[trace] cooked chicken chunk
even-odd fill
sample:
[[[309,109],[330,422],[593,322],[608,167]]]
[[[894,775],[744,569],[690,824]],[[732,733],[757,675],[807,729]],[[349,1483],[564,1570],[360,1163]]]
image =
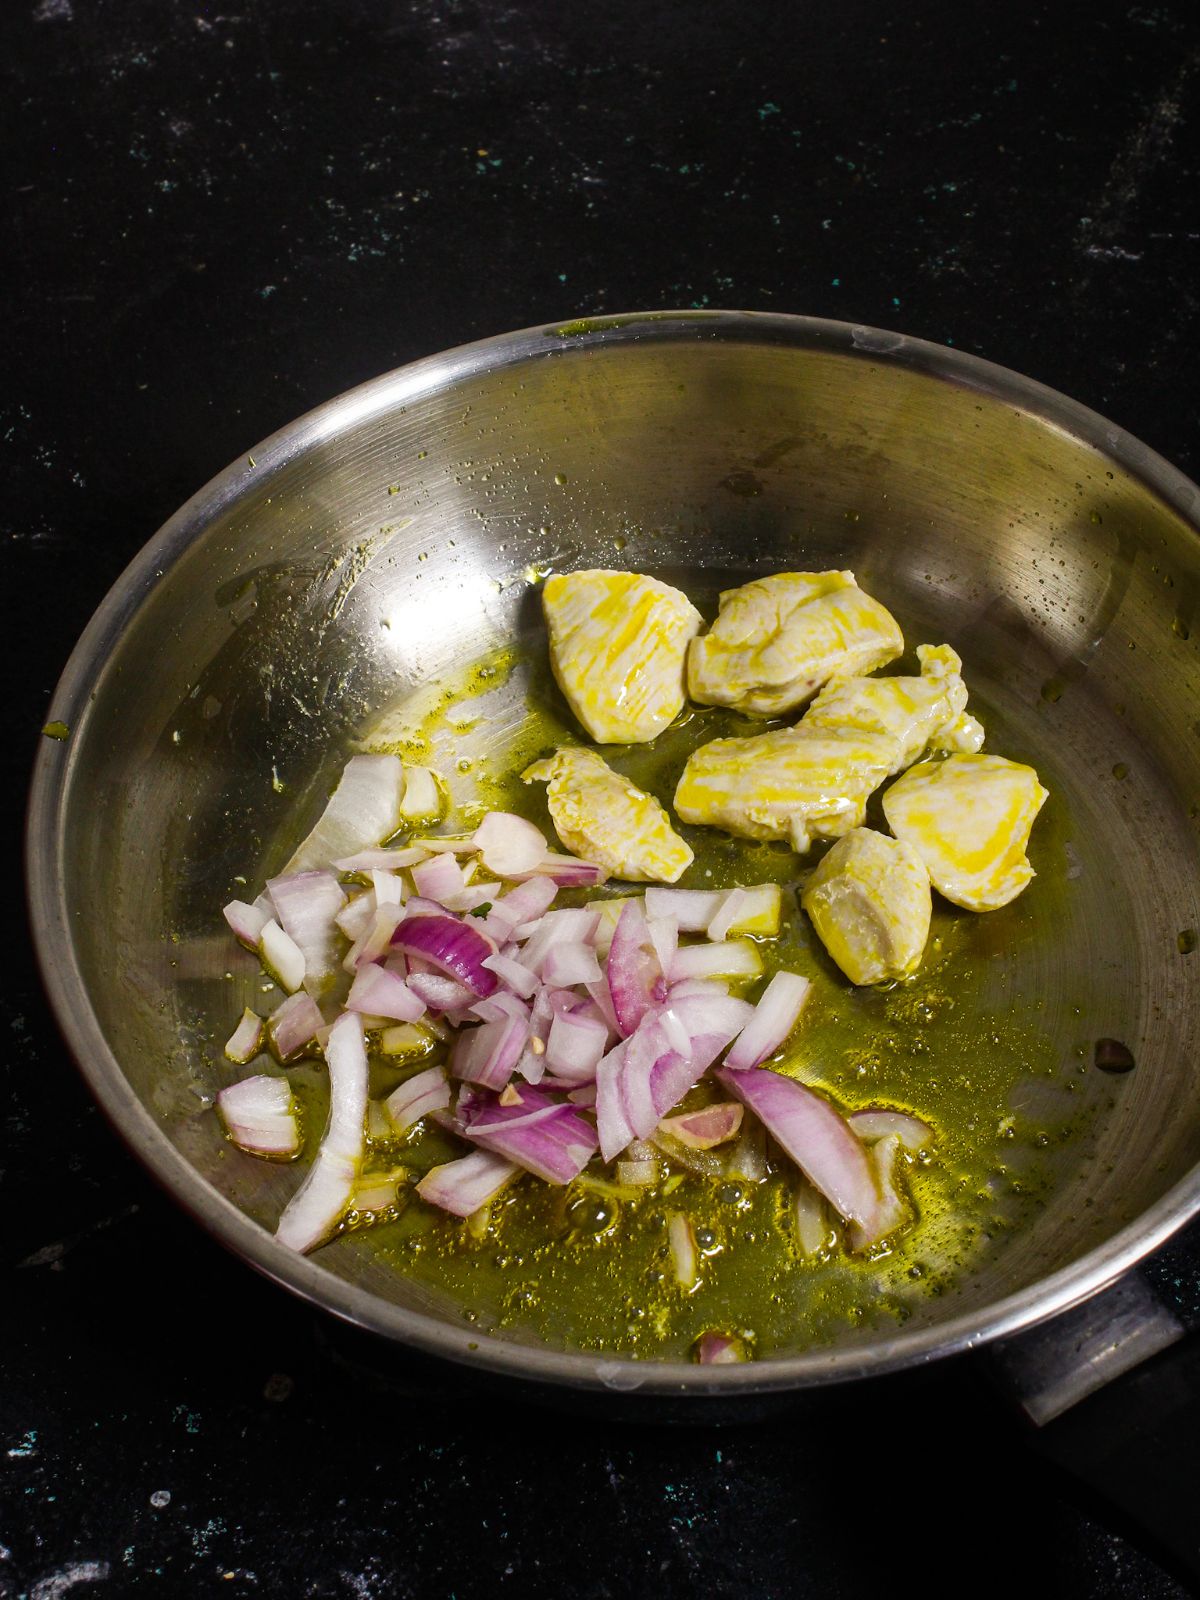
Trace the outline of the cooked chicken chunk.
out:
[[[932,744],[935,748],[979,749],[983,741],[983,727],[973,718],[964,716],[968,693],[961,676],[961,659],[951,647],[922,645],[916,651],[921,667],[921,676],[839,677],[825,686],[810,706],[799,726],[877,735],[894,740],[894,753],[888,769],[892,774],[904,770]]]
[[[830,571],[819,573],[779,573],[721,594],[719,613],[708,634],[692,641],[688,656],[688,685],[691,698],[703,703],[729,706],[754,714],[777,716],[804,703],[832,677],[872,672],[902,654],[904,646],[900,628],[885,608],[858,588],[850,571]]]
[[[989,754],[952,754],[943,761],[927,761],[913,767],[883,795],[883,810],[896,837],[912,846],[924,863],[935,887],[949,900],[972,911],[996,909],[1012,900],[1035,875],[1025,855],[1032,825],[1048,795],[1033,768]]]
[[[589,735],[599,743],[629,743],[650,741],[676,717],[684,704],[684,673],[687,648],[703,620],[683,593],[653,578],[622,571],[593,570],[553,576],[544,585],[543,598],[553,673],[573,712]]]
[[[836,838],[862,823],[867,799],[884,779],[908,766],[931,743],[953,738],[983,738],[983,728],[964,712],[967,695],[957,654],[945,645],[918,647],[921,677],[845,678],[828,683],[796,727],[742,739],[712,741],[691,755],[676,791],[675,807],[682,820],[715,825],[752,838],[790,838],[796,850],[803,853],[815,837]]]
[[[597,753],[580,748],[563,747],[550,758],[532,764],[522,775],[525,782],[548,781],[547,805],[558,837],[567,849],[606,868],[611,875],[628,880],[674,883],[693,860],[693,852],[672,828],[668,815],[660,804],[610,768]]]
[[[801,903],[829,953],[853,984],[867,985],[904,977],[916,970],[927,942],[931,916],[930,878],[921,859],[909,845],[866,828],[857,828],[837,841],[819,864],[803,893]]]
[[[867,797],[888,776],[894,741],[876,734],[836,733],[815,729],[807,733],[802,725],[746,738],[714,740],[690,755],[674,796],[675,812],[686,822],[714,825],[741,836],[759,839],[790,839],[796,852],[807,852],[813,837],[835,838],[862,824]]]

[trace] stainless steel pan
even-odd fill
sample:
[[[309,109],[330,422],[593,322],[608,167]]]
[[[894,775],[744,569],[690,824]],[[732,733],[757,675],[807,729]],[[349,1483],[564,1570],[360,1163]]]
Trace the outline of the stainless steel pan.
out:
[[[1079,1303],[1123,1274],[1200,1208],[1200,1014],[1195,983],[1200,795],[1200,547],[1194,486],[1133,438],[1059,394],[974,358],[885,332],[804,318],[716,312],[646,315],[527,330],[421,361],[330,402],[254,449],[185,505],[120,578],[74,651],[50,711],[71,736],[42,745],[28,824],[30,894],[41,962],[57,1014],[85,1076],[124,1137],[179,1201],[231,1248],[269,1276],[359,1327],[456,1361],[554,1385],[693,1396],[787,1390],[894,1370],[1017,1332]],[[525,569],[616,564],[678,574],[686,586],[783,568],[849,566],[922,636],[958,646],[973,690],[1000,712],[1064,792],[1077,867],[1064,933],[1026,948],[1012,967],[1011,1004],[1034,1005],[1084,1096],[1103,1100],[1095,1141],[1063,1149],[1052,1197],[1019,1238],[893,1333],[850,1329],[834,1348],[795,1349],[740,1368],[610,1360],[559,1346],[479,1333],[448,1303],[383,1269],[358,1237],[299,1260],[266,1232],[296,1180],[291,1172],[231,1159],[205,1101],[217,1084],[211,1045],[233,1013],[219,909],[234,871],[278,869],[299,811],[315,811],[355,737],[381,706],[445,668],[539,625]],[[1078,1067],[1080,1044],[1106,1035],[1126,1041],[1138,1065],[1122,1079]],[[1085,992],[1087,1016],[1065,1000]]]

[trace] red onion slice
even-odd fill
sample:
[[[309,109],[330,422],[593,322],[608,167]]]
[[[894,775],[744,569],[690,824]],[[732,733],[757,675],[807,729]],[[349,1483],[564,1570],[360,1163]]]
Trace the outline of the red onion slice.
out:
[[[307,1045],[313,1042],[324,1025],[324,1018],[312,997],[306,993],[298,992],[287,999],[274,1011],[268,1020],[268,1034],[273,1048],[282,1063],[294,1057]]]
[[[451,1072],[457,1078],[489,1088],[500,1089],[509,1081],[529,1037],[528,1020],[518,1017],[507,1017],[499,1021],[487,1022],[463,1031],[455,1044],[450,1063]]]
[[[872,1146],[868,1153],[868,1159],[881,1196],[878,1211],[871,1225],[867,1227],[855,1225],[849,1229],[849,1241],[852,1249],[860,1250],[879,1242],[895,1230],[906,1220],[907,1209],[896,1187],[896,1163],[903,1144],[899,1133],[888,1133]]]
[[[934,1139],[933,1129],[926,1123],[911,1115],[884,1109],[865,1109],[851,1113],[847,1119],[850,1127],[859,1138],[868,1143],[895,1133],[906,1148],[915,1152],[927,1147]]]
[[[472,840],[487,870],[502,878],[513,878],[537,868],[547,854],[547,839],[534,825],[518,815],[505,812],[490,812],[476,830]]]
[[[607,1025],[579,1012],[557,1014],[553,1017],[546,1043],[544,1058],[550,1069],[560,1078],[577,1084],[591,1081],[605,1051],[609,1035]]]
[[[269,912],[255,904],[250,904],[234,899],[223,908],[223,913],[230,928],[241,943],[250,950],[257,951],[263,928],[269,918]]]
[[[744,1342],[737,1337],[714,1330],[710,1330],[701,1336],[694,1347],[696,1360],[699,1364],[707,1365],[744,1363],[748,1358]]]
[[[668,1239],[675,1279],[679,1286],[689,1293],[699,1282],[699,1259],[694,1232],[688,1218],[679,1212],[671,1216],[668,1225]]]
[[[673,916],[680,932],[703,933],[725,897],[725,891],[686,890],[651,887],[645,891],[645,909],[648,917]]]
[[[525,999],[530,998],[539,987],[539,977],[522,963],[503,954],[499,953],[485,958],[483,965],[494,973],[515,993]]]
[[[685,978],[753,978],[762,974],[762,961],[755,946],[746,940],[731,940],[716,944],[699,944],[680,948],[671,969],[670,976],[672,983]]]
[[[523,923],[541,916],[549,909],[557,895],[557,886],[550,879],[534,878],[510,890],[498,900],[494,901],[484,929],[494,937],[507,939],[513,930]]]
[[[504,1107],[493,1101],[469,1117],[465,1130],[467,1137],[514,1161],[551,1184],[567,1184],[580,1174],[596,1150],[597,1138],[594,1130],[572,1105],[550,1099],[542,1090],[527,1086],[521,1089],[521,1105]]]
[[[389,1095],[383,1103],[386,1116],[396,1134],[402,1135],[431,1111],[447,1109],[450,1103],[450,1087],[443,1067],[435,1066],[417,1074],[407,1080]]]
[[[665,1119],[659,1124],[659,1131],[690,1148],[708,1150],[733,1139],[738,1133],[743,1117],[743,1106],[734,1102],[717,1102],[700,1110]]]
[[[411,876],[414,887],[419,896],[444,905],[446,896],[453,896],[462,892],[467,885],[463,870],[455,856],[447,853],[432,856],[411,869]]]
[[[498,985],[497,975],[482,964],[497,951],[495,945],[477,928],[450,916],[414,914],[410,906],[407,915],[397,928],[391,940],[394,946],[422,958],[479,996],[491,995]]]
[[[427,1006],[402,978],[377,965],[369,965],[359,968],[346,1001],[346,1009],[364,1014],[402,1022],[416,1022],[424,1013]]]
[[[625,1149],[634,1136],[626,1117],[621,1092],[620,1077],[628,1044],[628,1040],[623,1040],[601,1059],[596,1070],[596,1113],[601,1155],[605,1162],[611,1161]]]
[[[376,848],[359,851],[353,855],[335,860],[332,864],[337,871],[344,873],[362,873],[374,870],[397,871],[417,864],[426,858],[427,850],[408,846],[399,848]]]
[[[594,950],[590,945],[581,941],[565,941],[552,946],[542,963],[542,977],[548,983],[567,986],[576,984],[583,985],[599,982],[603,975]]]
[[[395,929],[405,916],[405,907],[393,904],[377,906],[366,930],[347,953],[342,963],[344,970],[353,974],[362,966],[375,962],[389,950]]]
[[[523,877],[547,877],[559,887],[590,887],[605,883],[608,875],[602,866],[548,850],[541,861],[526,873],[512,875]]]
[[[416,1185],[416,1192],[427,1202],[465,1219],[489,1203],[521,1171],[518,1165],[488,1150],[478,1150],[467,1156],[432,1168]]]
[[[818,1095],[792,1079],[766,1069],[754,1068],[742,1071],[720,1070],[715,1076],[760,1118],[768,1131],[845,1220],[857,1222],[869,1235],[877,1223],[880,1204],[876,1183],[861,1142],[852,1133],[843,1117]]]
[[[368,1085],[368,1065],[361,1019],[351,1013],[343,1013],[332,1026],[325,1051],[330,1083],[330,1114],[325,1133],[312,1166],[282,1215],[275,1234],[281,1243],[301,1253],[310,1250],[330,1236],[351,1200],[361,1170]]]
[[[295,852],[285,868],[286,875],[322,867],[380,843],[398,830],[402,823],[401,804],[404,786],[403,766],[398,757],[390,755],[356,755],[347,762],[337,786],[313,830]]]
[[[606,976],[619,1032],[626,1037],[632,1034],[654,1002],[654,983],[662,975],[649,945],[649,935],[640,899],[630,899],[625,905],[615,929],[607,960]]]
[[[260,959],[267,971],[289,994],[301,989],[305,974],[304,955],[296,944],[272,917],[264,925],[261,936],[259,949]]]
[[[291,1159],[300,1149],[300,1136],[292,1092],[287,1079],[260,1074],[218,1091],[216,1106],[232,1142],[248,1153],[275,1159]]]
[[[739,1070],[757,1067],[780,1047],[794,1028],[811,989],[810,981],[797,974],[782,971],[775,974],[768,984],[752,1016],[726,1057],[726,1066]]]
[[[749,902],[749,897],[744,889],[735,887],[725,894],[719,907],[707,927],[707,937],[713,941],[723,941],[743,913]]]
[[[802,1253],[806,1255],[815,1255],[830,1245],[834,1237],[827,1216],[823,1199],[809,1183],[801,1179],[793,1201],[792,1210],[797,1239]]]
[[[373,920],[377,904],[377,900],[373,891],[365,891],[350,898],[345,906],[335,919],[337,927],[352,943],[356,943],[365,935]]]
[[[249,1008],[245,1008],[237,1027],[224,1046],[224,1054],[230,1060],[240,1065],[244,1065],[262,1050],[263,1024],[261,1017]]]

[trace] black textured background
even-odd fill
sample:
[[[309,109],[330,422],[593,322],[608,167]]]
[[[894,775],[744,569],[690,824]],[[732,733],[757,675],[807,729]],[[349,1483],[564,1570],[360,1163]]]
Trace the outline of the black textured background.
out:
[[[0,525],[9,664],[3,792],[10,815],[9,951],[0,1048],[0,1596],[268,1593],[289,1596],[866,1596],[911,1579],[929,1592],[1171,1597],[1185,1593],[1111,1513],[1038,1464],[1020,1428],[971,1363],[849,1394],[751,1426],[671,1432],[545,1413],[501,1394],[453,1396],[416,1380],[392,1396],[354,1370],[319,1320],[228,1258],[179,1215],[129,1160],[77,1081],[42,1002],[23,930],[17,838],[28,769],[51,689],[78,631],[129,558],[184,498],[251,444],[312,405],[395,364],[478,336],[598,311],[701,305],[797,311],[881,325],[985,354],[1095,407],[1197,476],[1200,334],[1200,21],[1193,3],[842,4],[556,0],[6,0],[0,11],[0,163],[7,220],[0,333]],[[1200,1237],[1194,1229],[1156,1262],[1154,1279],[1193,1324],[1200,1322]]]

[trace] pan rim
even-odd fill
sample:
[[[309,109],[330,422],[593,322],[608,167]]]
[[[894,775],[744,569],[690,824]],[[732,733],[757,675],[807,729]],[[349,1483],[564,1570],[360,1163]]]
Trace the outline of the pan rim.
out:
[[[840,1383],[933,1362],[1030,1328],[1100,1292],[1200,1211],[1200,1164],[1146,1211],[1073,1263],[1017,1292],[941,1323],[880,1339],[738,1365],[710,1367],[591,1354],[511,1341],[394,1304],[282,1246],[198,1174],[134,1095],[89,1003],[72,942],[65,898],[63,839],[73,753],[71,739],[59,744],[43,739],[35,757],[25,838],[27,895],[36,956],[53,1013],[88,1086],[119,1135],[151,1174],[212,1236],[268,1279],[352,1326],[438,1357],[539,1384],[654,1396],[760,1394]],[[51,700],[48,717],[77,730],[87,711],[90,688],[130,621],[174,563],[245,488],[248,469],[267,475],[357,422],[480,373],[539,359],[565,358],[623,343],[724,339],[820,350],[916,371],[1008,401],[1113,459],[1195,529],[1200,492],[1184,474],[1128,432],[1060,392],[983,358],[883,329],[785,313],[726,310],[662,310],[603,316],[577,323],[538,325],[454,347],[394,369],[324,402],[254,446],[192,496],[137,553],[109,589],[72,651]]]

